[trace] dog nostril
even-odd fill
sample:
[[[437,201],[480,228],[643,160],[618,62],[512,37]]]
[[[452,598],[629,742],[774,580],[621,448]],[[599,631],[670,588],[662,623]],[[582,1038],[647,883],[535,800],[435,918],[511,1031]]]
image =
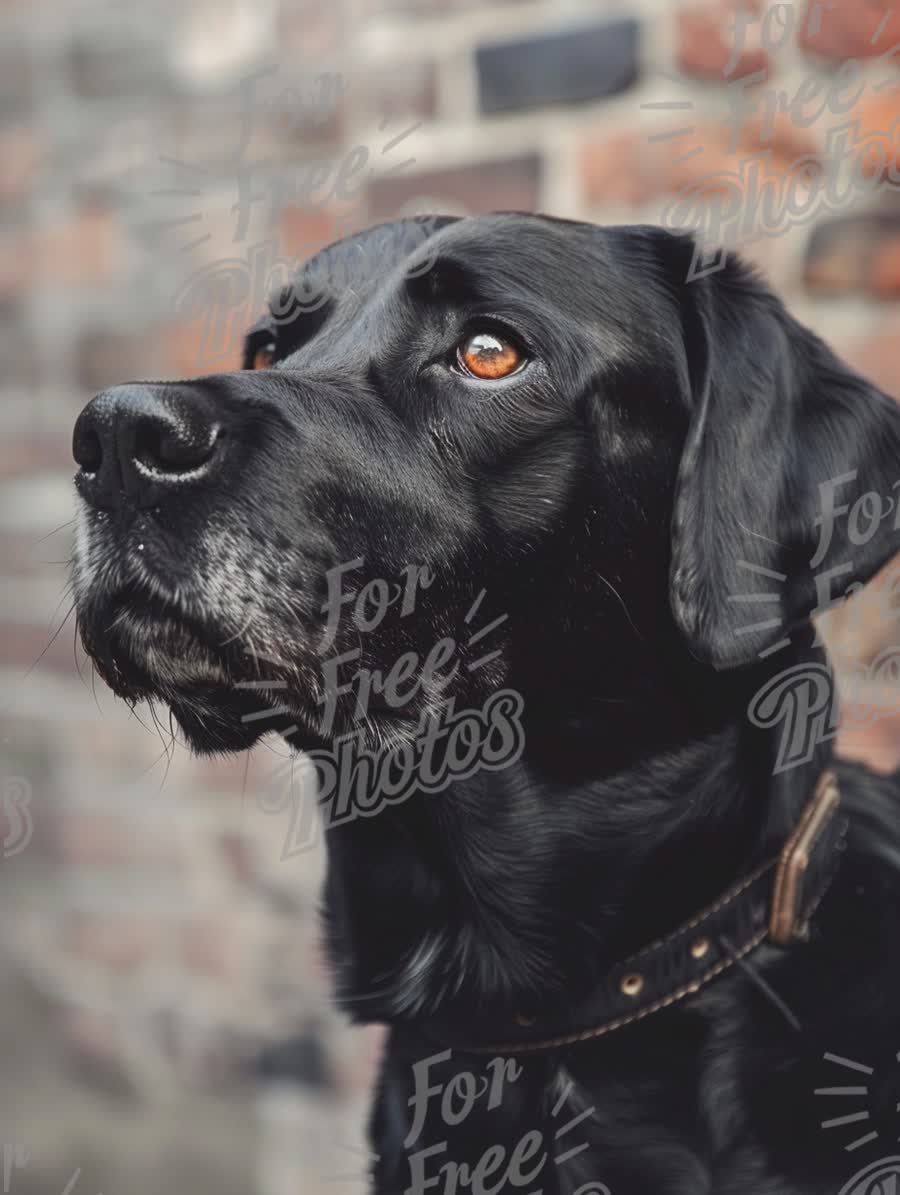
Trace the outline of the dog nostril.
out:
[[[93,474],[99,470],[103,459],[103,452],[100,438],[92,428],[77,428],[73,440],[73,455],[76,463],[83,472]]]
[[[214,396],[191,384],[128,383],[97,394],[79,415],[73,433],[73,455],[80,468],[75,478],[81,498],[97,509],[143,508],[155,506],[167,492],[174,496],[184,485],[205,484],[211,472],[221,466],[227,454],[225,417]]]
[[[192,471],[207,463],[215,453],[225,431],[218,425],[208,426],[194,430],[183,423],[174,426],[148,419],[140,425],[136,433],[134,447],[134,458],[137,463],[154,472],[176,475]]]

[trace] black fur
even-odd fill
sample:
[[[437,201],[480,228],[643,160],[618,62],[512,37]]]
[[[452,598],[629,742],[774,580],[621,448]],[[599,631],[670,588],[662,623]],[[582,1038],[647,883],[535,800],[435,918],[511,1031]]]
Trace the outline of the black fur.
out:
[[[396,608],[370,635],[340,626],[332,651],[361,649],[360,666],[388,670],[405,650],[424,654],[444,635],[457,641],[461,666],[446,692],[459,708],[478,708],[500,688],[520,693],[526,749],[519,760],[329,830],[325,915],[339,1002],[354,1019],[391,1026],[372,1121],[375,1192],[475,1190],[573,1192],[590,1183],[615,1195],[833,1195],[868,1160],[900,1153],[900,807],[897,781],[840,765],[850,843],[806,942],[785,951],[768,946],[695,997],[597,1042],[516,1063],[494,1108],[486,1091],[458,1124],[448,1124],[435,1097],[417,1134],[414,1065],[442,1051],[429,1029],[447,1017],[509,1019],[551,1012],[589,992],[611,963],[673,928],[782,845],[832,752],[825,734],[807,761],[775,771],[783,724],[765,730],[747,717],[754,693],[783,669],[823,662],[807,618],[822,598],[815,581],[834,569],[833,597],[872,575],[900,546],[892,515],[865,544],[852,542],[843,516],[816,566],[823,483],[854,470],[837,495],[849,505],[866,492],[889,497],[900,474],[900,409],[841,363],[733,256],[722,271],[688,284],[691,241],[650,227],[602,229],[538,216],[505,215],[384,227],[329,249],[306,270],[325,291],[304,313],[302,280],[249,335],[246,367],[259,345],[275,342],[275,367],[180,384],[185,404],[203,394],[229,432],[216,473],[189,491],[190,501],[100,499],[83,483],[91,570],[80,564],[79,610],[86,644],[122,696],[163,696],[197,750],[240,749],[273,727],[308,751],[329,747],[317,716],[325,570],[361,557],[353,587],[427,563],[434,577],[405,619]],[[454,372],[454,348],[466,333],[485,326],[511,336],[529,356],[525,369],[496,383]],[[218,661],[229,682],[180,682],[153,669],[123,625],[174,653],[190,638]],[[361,726],[370,745],[410,739],[426,704],[419,692],[407,706],[373,705]],[[457,1052],[427,1070],[432,1084],[491,1079],[491,1061]],[[260,656],[288,713],[242,722],[255,700],[237,684],[260,675]],[[248,622],[228,618],[208,595],[225,568]],[[476,625],[506,619],[476,645],[465,617],[484,589]],[[356,726],[351,695],[337,701],[334,736]],[[541,1148],[510,1174],[509,1158],[531,1130]],[[817,1097],[816,1088],[867,1084],[866,1098]],[[820,1123],[863,1108],[869,1121],[827,1131]],[[875,1069],[866,1080],[824,1058],[829,1053]],[[850,1153],[845,1144],[874,1130],[880,1137]],[[589,1146],[561,1164],[551,1160],[582,1142]],[[493,648],[499,654],[484,668],[466,669]],[[269,588],[242,581],[255,565]]]

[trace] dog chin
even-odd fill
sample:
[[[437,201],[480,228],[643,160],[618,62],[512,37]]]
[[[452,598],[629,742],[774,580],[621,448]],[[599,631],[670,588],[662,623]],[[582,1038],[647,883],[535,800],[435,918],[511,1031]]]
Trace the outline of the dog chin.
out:
[[[228,640],[214,628],[195,626],[168,610],[157,609],[152,602],[136,601],[129,592],[83,604],[79,617],[82,644],[100,675],[115,694],[131,704],[159,700],[169,706],[191,749],[198,753],[239,752],[250,747],[267,732],[297,731],[295,715],[286,711],[284,698],[285,680],[273,679],[270,687],[260,680],[241,643]]]
[[[238,637],[230,636],[208,616],[198,621],[146,592],[127,587],[110,594],[95,594],[80,604],[79,621],[83,644],[101,676],[115,694],[131,704],[157,700],[168,705],[190,748],[197,753],[239,752],[253,746],[265,733],[280,733],[295,750],[322,749],[346,735],[362,735],[367,749],[386,750],[414,739],[423,711],[418,705],[408,709],[376,708],[376,701],[361,719],[351,698],[343,698],[328,719],[323,712],[323,681],[311,634],[290,640],[289,659],[271,651],[253,650]],[[286,644],[289,636],[271,633],[264,638]]]
[[[197,754],[234,753],[249,749],[267,732],[279,728],[271,724],[261,724],[246,720],[258,710],[259,703],[236,690],[227,688],[196,685],[182,690],[177,694],[165,697],[189,747]]]

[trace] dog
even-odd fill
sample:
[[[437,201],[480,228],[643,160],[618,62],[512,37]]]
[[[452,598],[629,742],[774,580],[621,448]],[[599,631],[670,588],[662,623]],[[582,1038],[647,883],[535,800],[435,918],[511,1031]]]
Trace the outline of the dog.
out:
[[[899,550],[900,407],[836,358],[733,253],[692,281],[693,238],[650,226],[606,228],[530,214],[496,215],[399,220],[337,242],[299,269],[247,336],[243,369],[187,381],[119,384],[89,402],[73,430],[79,512],[73,575],[81,637],[103,678],[125,701],[164,700],[196,752],[240,751],[273,731],[310,756],[318,774],[327,860],[323,917],[338,1004],[355,1021],[389,1026],[371,1118],[373,1192],[529,1192],[628,1195],[815,1195],[876,1189],[865,1175],[897,1175],[900,1128],[900,785],[832,755],[837,709],[829,663],[810,617],[864,583]]]

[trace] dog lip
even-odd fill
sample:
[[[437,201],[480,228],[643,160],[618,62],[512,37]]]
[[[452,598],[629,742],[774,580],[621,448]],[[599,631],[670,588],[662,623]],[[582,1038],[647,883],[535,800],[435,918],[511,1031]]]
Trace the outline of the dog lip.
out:
[[[176,603],[165,598],[138,583],[129,582],[113,591],[102,601],[108,628],[123,613],[157,623],[165,623],[176,628],[179,632],[197,639],[202,646],[212,651],[220,650],[225,646],[224,641],[217,641],[211,633],[210,625],[189,614]]]
[[[286,674],[262,678],[258,663],[240,639],[216,623],[213,613],[206,621],[184,611],[182,607],[137,582],[127,582],[100,598],[85,620],[86,646],[93,658],[103,657],[125,680],[134,677],[140,690],[182,690],[197,685],[244,691],[258,703],[268,693],[277,704],[286,699]],[[292,689],[292,696],[300,702],[303,694]]]
[[[223,634],[213,624],[198,620],[173,603],[137,583],[127,583],[103,594],[96,594],[82,613],[82,637],[85,647],[114,691],[145,692],[195,683],[229,685],[231,671]]]

